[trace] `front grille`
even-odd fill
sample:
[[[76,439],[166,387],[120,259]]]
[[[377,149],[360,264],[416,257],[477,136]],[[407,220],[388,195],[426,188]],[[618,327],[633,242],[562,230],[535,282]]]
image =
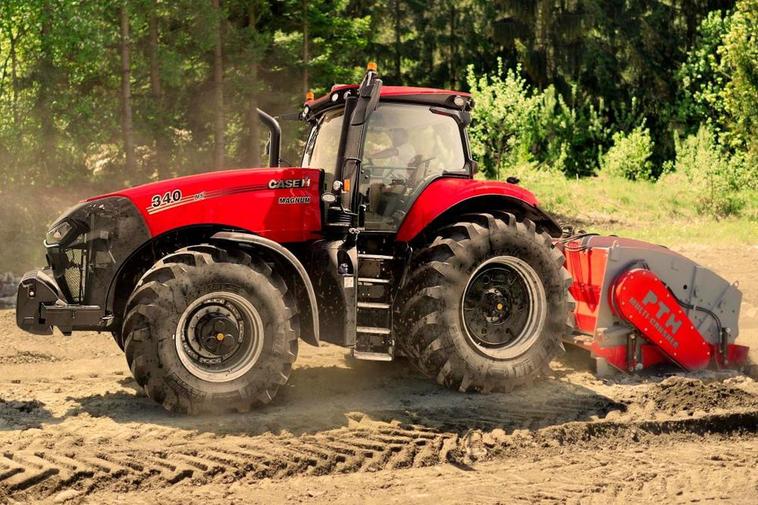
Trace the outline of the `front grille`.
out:
[[[86,255],[84,249],[70,249],[65,252],[67,260],[64,272],[64,278],[70,294],[72,298],[71,303],[80,303],[83,301],[85,290]]]

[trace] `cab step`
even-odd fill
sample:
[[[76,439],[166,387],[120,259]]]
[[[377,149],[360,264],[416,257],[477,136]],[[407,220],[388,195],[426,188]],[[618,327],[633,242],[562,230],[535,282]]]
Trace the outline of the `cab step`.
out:
[[[391,282],[390,279],[381,278],[365,277],[359,277],[357,282],[364,284],[388,284]]]
[[[358,253],[358,258],[360,259],[377,260],[394,260],[395,258],[394,256],[390,255],[374,254],[362,253]]]
[[[391,305],[387,303],[371,302],[357,302],[357,306],[360,310],[361,308],[365,309],[384,310],[389,310],[391,307]]]
[[[374,352],[360,351],[353,349],[353,357],[358,360],[375,361],[381,361],[385,362],[392,361],[393,357],[391,353],[378,352]]]
[[[392,331],[388,328],[374,327],[360,326],[355,330],[359,333],[369,334],[384,335],[389,335]]]

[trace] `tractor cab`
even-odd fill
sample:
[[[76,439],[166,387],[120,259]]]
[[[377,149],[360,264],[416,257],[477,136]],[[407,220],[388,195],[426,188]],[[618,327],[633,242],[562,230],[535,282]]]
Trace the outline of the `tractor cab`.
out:
[[[324,200],[327,206],[324,218],[326,227],[337,230],[352,227],[369,232],[397,232],[412,204],[431,182],[444,177],[471,179],[476,165],[472,158],[465,128],[470,123],[471,97],[465,93],[427,88],[383,86],[374,68],[371,64],[361,85],[335,85],[326,96],[307,100],[301,116],[311,127],[301,166],[324,169]]]
[[[476,165],[472,158],[466,131],[473,102],[467,93],[428,88],[384,86],[371,63],[361,85],[334,85],[329,93],[317,99],[308,95],[300,117],[311,126],[300,166],[323,170],[322,187],[322,224],[327,242],[328,260],[338,275],[336,290],[316,289],[322,292],[339,292],[340,303],[352,317],[340,322],[339,327],[323,331],[324,335],[340,335],[337,343],[352,347],[357,359],[392,360],[394,346],[392,309],[396,292],[394,288],[403,276],[403,258],[407,250],[395,239],[414,204],[432,183],[441,179],[454,179],[463,182],[472,178]]]

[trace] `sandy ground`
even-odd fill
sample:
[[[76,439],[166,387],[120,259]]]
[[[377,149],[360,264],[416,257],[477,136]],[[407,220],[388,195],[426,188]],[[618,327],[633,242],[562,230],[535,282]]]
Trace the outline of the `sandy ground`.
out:
[[[193,417],[170,416],[137,391],[118,348],[106,334],[36,337],[17,331],[12,311],[0,311],[0,334],[5,338],[0,353],[0,502],[187,504],[191,503],[475,503],[758,503],[758,382],[736,372],[712,372],[686,375],[660,372],[656,375],[597,379],[583,353],[569,352],[552,364],[553,375],[531,387],[510,394],[472,395],[447,391],[412,372],[404,362],[350,364],[343,349],[327,345],[317,349],[303,344],[290,381],[270,407],[248,414]],[[677,249],[731,280],[739,279],[744,294],[740,343],[753,346],[752,359],[758,363],[758,247],[716,250],[691,245]]]

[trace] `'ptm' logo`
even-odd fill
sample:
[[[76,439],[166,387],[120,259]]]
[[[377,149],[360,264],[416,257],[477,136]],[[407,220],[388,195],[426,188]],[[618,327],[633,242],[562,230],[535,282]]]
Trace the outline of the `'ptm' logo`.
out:
[[[646,306],[653,305],[657,305],[657,312],[655,316],[659,321],[663,323],[663,326],[669,329],[672,335],[675,335],[678,331],[682,324],[682,321],[677,320],[671,310],[663,301],[659,300],[655,293],[651,289],[645,296],[642,303]],[[668,318],[664,321],[668,313]]]

